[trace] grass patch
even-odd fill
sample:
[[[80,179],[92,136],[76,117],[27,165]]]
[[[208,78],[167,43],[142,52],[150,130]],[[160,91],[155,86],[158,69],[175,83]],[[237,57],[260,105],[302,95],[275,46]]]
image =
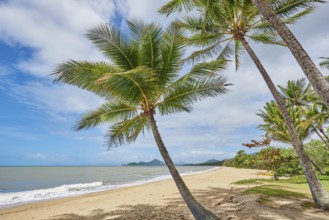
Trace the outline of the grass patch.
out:
[[[281,183],[302,184],[307,184],[307,180],[306,180],[305,176],[295,176],[288,179],[282,179],[278,180],[268,179],[257,178],[253,179],[242,180],[234,182],[234,184],[243,185],[253,184],[272,183],[276,183],[274,184]],[[319,179],[326,189],[329,189],[329,176],[325,175],[319,175],[318,177]]]
[[[263,184],[268,182],[272,182],[271,183],[275,181],[268,179],[247,179],[243,180],[240,180],[232,183],[239,185],[244,185],[253,184],[251,185],[257,184],[255,185],[259,184]]]
[[[289,179],[276,180],[270,179],[263,179],[259,178],[257,179],[253,179],[241,180],[233,183],[240,185],[260,185],[247,190],[246,193],[257,193],[271,196],[284,197],[305,197],[312,198],[311,195],[310,190],[305,177],[303,176],[296,176]],[[329,192],[329,176],[325,175],[320,175],[318,176],[325,190]]]
[[[277,185],[263,185],[261,186],[256,186],[246,190],[244,193],[247,194],[259,194],[269,196],[284,198],[292,198],[290,197],[299,198],[304,198],[307,196],[303,193],[291,191],[286,190],[287,187],[284,189]]]

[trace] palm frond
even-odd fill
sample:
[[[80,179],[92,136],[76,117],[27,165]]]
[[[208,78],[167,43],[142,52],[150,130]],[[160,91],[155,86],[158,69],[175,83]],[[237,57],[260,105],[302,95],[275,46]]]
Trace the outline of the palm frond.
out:
[[[161,52],[160,48],[162,37],[162,27],[155,23],[153,23],[148,25],[145,29],[142,34],[141,49],[142,57],[140,65],[142,65],[146,66],[150,68],[156,68],[160,62],[161,60],[160,54]]]
[[[93,111],[89,112],[82,116],[82,117],[78,122],[76,129],[79,130],[83,129],[87,129],[91,127],[94,127],[100,124],[107,122],[115,122],[123,120],[129,120],[137,115],[137,109],[124,103],[108,102],[107,102],[101,106],[97,109]]]
[[[322,67],[326,67],[325,68],[329,69],[329,57],[321,57],[319,58],[323,60],[318,64]]]
[[[148,97],[152,97],[157,90],[157,79],[155,71],[153,69],[142,66],[140,66],[134,69],[124,72],[105,75],[105,76],[97,80],[97,83],[101,86],[107,88],[111,95],[119,100],[124,100],[131,105],[137,105],[146,102],[146,105],[148,105]]]
[[[148,25],[143,22],[142,20],[138,19],[133,19],[129,20],[126,20],[127,25],[130,31],[129,33],[130,35],[128,36],[136,42],[140,42],[139,41],[142,37],[143,32],[146,30]]]
[[[313,8],[317,3],[325,3],[325,1],[321,0],[272,0],[270,3],[277,15],[283,18],[289,17],[301,11],[309,8]]]
[[[315,7],[309,7],[302,11],[290,16],[286,18],[283,18],[282,21],[286,24],[293,24],[297,22],[298,20],[311,13],[315,10]]]
[[[166,30],[163,34],[161,45],[161,59],[162,61],[159,67],[158,74],[158,78],[160,87],[164,86],[169,82],[170,82],[176,77],[179,70],[181,66],[181,62],[180,61],[182,57],[183,53],[184,42],[184,38],[181,28],[180,30],[174,22]]]
[[[188,30],[192,32],[199,31],[204,29],[204,25],[206,21],[201,17],[199,16],[184,16],[181,20],[177,20],[176,22],[177,26],[186,30]]]
[[[240,41],[235,41],[234,55],[235,69],[235,70],[239,70],[238,69],[240,65],[240,57],[242,53],[244,50],[244,48],[242,46]]]
[[[54,82],[62,82],[80,87],[81,88],[95,93],[101,96],[105,96],[106,97],[110,95],[105,87],[97,85],[96,82],[99,78],[103,77],[106,75],[121,72],[121,69],[113,65],[110,65],[104,62],[96,62],[80,61],[70,60],[57,66],[54,72],[51,74],[55,76]]]
[[[233,40],[229,41],[219,54],[216,59],[217,60],[229,60],[229,59],[234,53],[234,51],[231,45],[231,41]]]
[[[190,112],[192,110],[192,106],[182,105],[176,102],[169,102],[167,103],[159,103],[159,105],[157,105],[158,110],[161,115],[167,115],[182,112]]]
[[[108,140],[107,141],[108,146],[110,147],[122,145],[126,143],[130,143],[134,141],[135,141],[139,134],[143,133],[144,135],[144,130],[149,128],[147,117],[139,115],[129,120],[126,120],[116,123],[110,127],[109,131],[108,131],[106,136]]]
[[[161,7],[158,11],[158,12],[162,14],[166,14],[167,16],[175,12],[180,12],[183,10],[188,11],[192,10],[194,5],[193,6],[194,1],[192,0],[171,0],[166,4]]]
[[[103,24],[89,30],[86,35],[99,49],[105,55],[111,59],[117,65],[121,68],[125,70],[129,70],[134,68],[138,66],[138,50],[137,44],[133,44],[129,38],[123,33],[115,28],[116,27],[105,25],[107,24]]]
[[[204,62],[194,65],[190,71],[182,77],[181,76],[181,80],[185,81],[185,82],[189,80],[198,80],[207,77],[217,77],[219,73],[220,72],[226,69],[228,61],[223,59],[218,59],[208,62]]]
[[[271,44],[276,45],[285,46],[285,44],[275,33],[271,32],[262,32],[258,33],[256,32],[249,36],[253,41],[257,43],[260,42],[264,44]]]
[[[166,91],[166,92],[163,96],[163,100],[158,103],[157,102],[157,106],[167,104],[172,106],[176,105],[177,106],[189,106],[193,103],[201,100],[208,97],[212,97],[224,94],[228,92],[227,86],[231,85],[227,83],[225,78],[221,77],[205,77],[201,79],[188,82],[174,84],[174,86],[171,86],[171,89]]]
[[[184,63],[197,63],[201,61],[206,61],[214,56],[220,51],[222,47],[220,43],[216,43],[202,49],[195,51],[186,58],[185,58],[181,61]]]

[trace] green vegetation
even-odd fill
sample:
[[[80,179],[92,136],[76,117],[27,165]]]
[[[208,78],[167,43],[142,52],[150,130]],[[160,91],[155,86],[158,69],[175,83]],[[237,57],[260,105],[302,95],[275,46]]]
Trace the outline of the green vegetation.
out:
[[[255,154],[247,154],[244,150],[240,150],[233,159],[225,161],[223,165],[225,166],[241,168],[262,169],[268,170],[273,172],[275,176],[279,177],[282,176],[297,176],[303,174],[297,155],[293,148],[280,148],[268,147],[261,150]],[[327,148],[323,142],[319,140],[313,140],[303,146],[305,147],[305,151],[310,159],[315,164],[317,169],[321,175],[319,176],[320,180],[325,178],[329,176],[324,176],[329,174],[329,152]]]
[[[287,149],[281,148],[268,147],[259,151],[258,153],[251,155],[242,150],[239,151],[233,159],[224,161],[224,166],[235,167],[240,168],[263,169],[270,170],[268,171],[273,171],[275,176],[291,176],[300,175],[303,173],[296,153],[295,153],[294,149],[290,148]]]
[[[305,176],[299,175],[301,176],[296,176],[286,179],[275,180],[271,179],[257,178],[253,179],[241,180],[234,182],[234,184],[242,185],[253,184],[273,183],[281,183],[300,184],[307,184],[307,180],[306,180]],[[326,183],[326,181],[329,185],[329,176],[325,175],[320,175],[318,176],[319,180],[323,183]]]
[[[244,193],[247,194],[262,194],[262,195],[278,197],[283,198],[289,198],[293,197],[298,198],[303,198],[307,197],[305,194],[297,192],[287,190],[285,189],[287,188],[283,189],[284,187],[283,186],[275,185],[262,185],[260,186],[256,186],[246,190]]]
[[[262,179],[264,178],[255,179],[239,180],[241,181],[234,182],[234,184],[243,185],[255,185],[262,184],[259,186],[255,186],[250,188],[243,192],[245,194],[259,194],[260,196],[257,201],[262,204],[271,205],[273,201],[268,197],[291,198],[310,198],[311,194],[305,176],[295,176],[288,179],[272,180],[274,179]],[[329,191],[329,176],[325,175],[319,175],[318,177],[325,189]],[[315,203],[313,202],[306,201],[301,203],[302,208],[308,208],[315,207]]]

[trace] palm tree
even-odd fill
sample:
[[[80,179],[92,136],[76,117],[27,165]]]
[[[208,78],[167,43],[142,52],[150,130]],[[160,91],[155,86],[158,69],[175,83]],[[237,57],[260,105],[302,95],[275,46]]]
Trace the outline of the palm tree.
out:
[[[228,85],[223,77],[216,73],[225,67],[225,61],[215,61],[194,66],[189,73],[179,77],[180,62],[183,52],[183,32],[171,24],[165,31],[158,25],[153,23],[148,25],[138,22],[128,22],[129,30],[121,31],[112,26],[101,25],[88,31],[87,36],[98,48],[101,52],[113,62],[95,62],[70,60],[59,65],[54,72],[56,82],[64,82],[92,92],[106,99],[105,103],[97,109],[84,115],[78,123],[77,130],[86,129],[107,122],[112,123],[107,134],[109,147],[116,146],[135,141],[139,134],[151,129],[156,143],[180,193],[192,213],[196,219],[218,219],[216,215],[205,208],[195,199],[185,184],[174,165],[160,135],[155,118],[155,114],[165,115],[180,112],[189,112],[192,104],[207,97],[212,97],[226,93]]]
[[[291,143],[292,141],[284,119],[282,114],[276,102],[273,101],[265,103],[264,110],[260,110],[260,113],[257,113],[263,120],[265,122],[257,127],[265,131],[265,135],[268,139],[285,143]],[[303,110],[299,107],[296,108],[290,107],[288,109],[289,115],[293,122],[297,132],[300,140],[302,141],[309,137],[311,130],[308,120],[303,117]]]
[[[295,149],[308,182],[314,200],[317,207],[325,209],[329,209],[329,196],[323,188],[317,177],[305,152],[301,141],[290,117],[284,101],[267,72],[245,38],[267,44],[282,44],[277,38],[275,33],[271,31],[271,25],[263,21],[259,14],[257,9],[250,0],[172,0],[161,8],[160,12],[168,15],[176,11],[196,9],[200,16],[187,16],[178,24],[182,27],[190,31],[192,35],[188,40],[190,44],[197,47],[201,47],[201,49],[191,54],[187,59],[196,62],[216,56],[216,60],[229,58],[233,54],[237,69],[239,62],[239,56],[243,49],[245,49],[257,67],[265,81],[279,107],[284,119]],[[279,6],[278,13],[285,17],[285,22],[289,23],[293,23],[298,20],[302,16],[311,12],[312,8],[307,7],[302,11],[292,15],[291,11],[282,10]],[[299,8],[305,6],[295,1],[295,8]]]
[[[307,129],[311,128],[312,131],[314,131],[328,148],[329,150],[329,138],[324,130],[324,126],[328,121],[328,112],[326,106],[320,101],[318,96],[311,87],[310,84],[307,84],[305,78],[294,81],[289,80],[286,87],[282,86],[278,86],[280,90],[286,101],[287,105],[299,112],[301,111],[300,117],[301,117],[305,120],[302,124]],[[295,126],[300,126],[301,124],[295,124]]]
[[[298,106],[302,107],[309,106],[310,103],[318,99],[311,87],[311,85],[306,82],[305,78],[301,78],[303,79],[293,80],[289,80],[286,87],[279,85],[278,86],[281,93],[283,95],[288,106]]]
[[[301,67],[305,75],[311,83],[315,89],[315,90],[324,102],[329,109],[329,83],[323,76],[312,60],[297,39],[284,22],[280,18],[282,17],[277,12],[276,7],[278,6],[282,7],[285,11],[290,12],[294,12],[296,9],[293,4],[291,5],[289,0],[272,0],[272,5],[269,4],[268,1],[260,0],[251,0],[256,5],[260,12],[268,22],[270,22],[273,27],[282,38]],[[326,2],[321,0],[301,0],[297,2],[299,2],[306,7],[310,6],[312,9],[315,2],[321,3]]]
[[[258,128],[265,131],[265,135],[268,139],[283,143],[292,144],[292,141],[283,116],[277,104],[273,101],[265,103],[267,104],[264,107],[264,112],[262,109],[257,115],[263,119],[264,123],[259,125]],[[303,141],[311,135],[313,131],[317,131],[313,125],[313,121],[305,117],[305,110],[298,106],[290,106],[288,109],[290,117],[292,120],[301,141]],[[322,168],[314,161],[309,157],[310,161],[314,166],[321,174],[325,174]]]

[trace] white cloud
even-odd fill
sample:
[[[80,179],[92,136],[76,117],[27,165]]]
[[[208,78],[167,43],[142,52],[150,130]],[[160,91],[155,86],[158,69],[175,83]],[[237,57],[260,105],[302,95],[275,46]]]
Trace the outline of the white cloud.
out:
[[[172,16],[168,18],[163,15],[160,15],[157,11],[161,6],[168,2],[169,1],[163,0],[156,0],[158,1],[150,0],[139,1],[137,0],[124,0],[126,1],[117,0],[116,2],[118,6],[118,8],[121,14],[127,19],[141,19],[147,22],[157,21],[164,25],[166,25],[170,23],[174,18]]]
[[[55,154],[51,154],[51,155],[38,152],[39,153],[35,153],[27,155],[26,157],[33,160],[33,161],[37,161],[37,163],[39,162],[52,163],[54,162],[58,164],[63,163],[68,163],[66,162],[70,161],[70,157],[66,156],[68,155]]]
[[[31,158],[33,159],[42,160],[49,158],[48,157],[50,156],[40,153],[34,153],[36,154],[31,154],[27,156]]]
[[[102,22],[106,22],[114,16],[114,6],[113,2],[104,0],[90,1],[85,0],[81,1],[68,1],[64,0],[52,1],[41,1],[43,0],[25,1],[14,0],[0,5],[0,33],[1,39],[12,44],[18,44],[32,49],[33,53],[29,59],[19,62],[18,65],[21,69],[37,76],[47,76],[58,63],[68,59],[101,59],[100,55],[85,38],[84,34],[88,28],[92,27]]]
[[[95,108],[103,103],[103,99],[91,93],[71,86],[65,85],[56,85],[46,84],[39,82],[28,82],[23,85],[13,84],[11,88],[12,90],[11,92],[19,99],[26,104],[43,111],[50,111],[59,115],[63,115],[76,113],[80,114]]]

